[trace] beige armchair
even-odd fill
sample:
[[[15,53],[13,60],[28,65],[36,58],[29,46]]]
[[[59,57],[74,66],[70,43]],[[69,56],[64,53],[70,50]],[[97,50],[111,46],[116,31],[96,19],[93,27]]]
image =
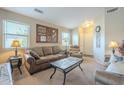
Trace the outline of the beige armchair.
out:
[[[71,46],[69,50],[69,55],[75,57],[82,58],[83,56],[83,54],[80,50],[79,46]]]

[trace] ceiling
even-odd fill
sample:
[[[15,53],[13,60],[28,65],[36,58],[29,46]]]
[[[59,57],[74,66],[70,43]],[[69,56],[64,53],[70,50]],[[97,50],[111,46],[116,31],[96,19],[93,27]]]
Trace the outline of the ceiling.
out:
[[[100,15],[103,14],[103,9],[105,8],[93,7],[4,7],[3,9],[11,11],[17,13],[27,16],[38,19],[39,20],[41,20],[51,23],[72,29],[76,27],[85,21],[92,20],[98,16],[102,16]],[[40,10],[44,12],[43,13],[39,13],[33,10],[36,8]]]

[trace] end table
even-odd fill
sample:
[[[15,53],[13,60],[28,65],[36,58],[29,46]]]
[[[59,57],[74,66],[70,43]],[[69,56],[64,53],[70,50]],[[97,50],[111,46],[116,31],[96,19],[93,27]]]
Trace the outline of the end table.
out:
[[[10,63],[12,71],[13,73],[13,69],[16,67],[17,67],[21,75],[22,73],[22,72],[20,68],[22,64],[22,57],[20,56],[13,56],[9,58]]]

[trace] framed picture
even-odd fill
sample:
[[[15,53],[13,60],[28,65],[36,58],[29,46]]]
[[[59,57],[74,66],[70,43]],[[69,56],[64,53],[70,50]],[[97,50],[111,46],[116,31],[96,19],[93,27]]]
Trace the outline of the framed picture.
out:
[[[101,26],[100,25],[96,26],[96,30],[95,28],[96,34],[96,48],[100,48],[101,47],[100,43],[101,45]]]
[[[46,42],[46,36],[41,36],[40,39],[41,42]]]
[[[58,43],[58,29],[56,28],[49,27],[37,24],[36,25],[36,42],[39,43]]]

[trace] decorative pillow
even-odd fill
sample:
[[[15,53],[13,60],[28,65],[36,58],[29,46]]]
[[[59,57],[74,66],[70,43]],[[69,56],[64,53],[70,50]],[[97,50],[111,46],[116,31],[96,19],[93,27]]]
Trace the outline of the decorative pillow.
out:
[[[29,49],[37,53],[40,57],[45,55],[43,53],[42,47],[36,47]]]
[[[112,54],[110,58],[109,63],[116,62],[117,61],[115,57],[116,56]]]
[[[52,49],[52,47],[42,47],[45,57],[47,55],[52,55],[53,54]]]
[[[30,50],[30,55],[34,57],[36,60],[40,59],[40,56],[34,51]]]
[[[123,61],[123,57],[122,57],[115,55],[116,61],[116,62]]]

